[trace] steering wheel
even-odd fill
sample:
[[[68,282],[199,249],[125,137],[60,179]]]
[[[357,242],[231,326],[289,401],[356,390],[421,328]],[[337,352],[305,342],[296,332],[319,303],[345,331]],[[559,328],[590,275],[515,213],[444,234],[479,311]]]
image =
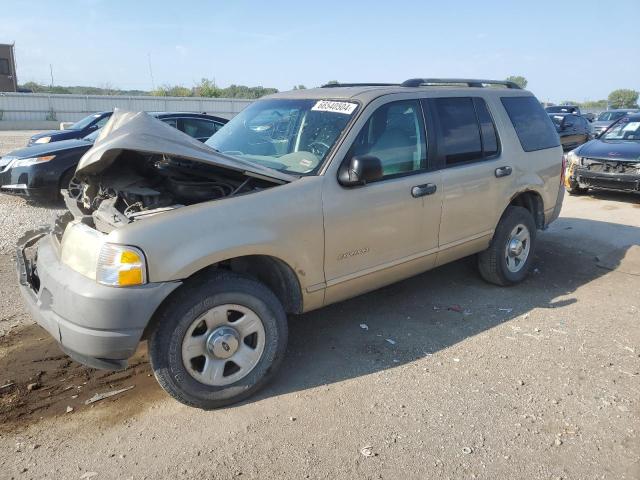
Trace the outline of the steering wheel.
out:
[[[310,152],[320,158],[324,158],[324,157],[328,152],[330,150],[330,146],[320,141],[315,141],[309,144],[309,146]]]

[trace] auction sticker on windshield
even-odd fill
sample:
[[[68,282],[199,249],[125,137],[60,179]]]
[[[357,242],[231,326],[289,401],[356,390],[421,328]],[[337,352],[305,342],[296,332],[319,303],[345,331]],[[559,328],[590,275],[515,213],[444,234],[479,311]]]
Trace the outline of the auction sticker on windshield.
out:
[[[316,111],[322,111],[338,113],[349,115],[357,108],[357,104],[355,103],[338,101],[320,100],[313,106],[311,110]]]

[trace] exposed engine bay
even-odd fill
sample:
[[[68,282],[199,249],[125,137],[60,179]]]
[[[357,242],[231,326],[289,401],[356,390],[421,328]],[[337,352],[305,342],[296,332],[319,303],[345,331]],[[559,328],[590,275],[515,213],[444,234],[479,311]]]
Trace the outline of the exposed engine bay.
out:
[[[155,215],[190,205],[259,191],[283,183],[274,180],[218,166],[160,154],[145,154],[133,151],[123,151],[105,170],[93,175],[78,173],[69,186],[64,200],[74,217],[105,233],[127,224]]]

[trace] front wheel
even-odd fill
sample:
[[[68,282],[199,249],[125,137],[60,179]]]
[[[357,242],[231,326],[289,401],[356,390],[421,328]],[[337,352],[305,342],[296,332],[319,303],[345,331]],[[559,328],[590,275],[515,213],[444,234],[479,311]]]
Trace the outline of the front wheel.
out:
[[[488,282],[502,286],[512,285],[521,282],[528,274],[533,256],[536,238],[536,225],[530,212],[523,207],[509,206],[503,215],[497,227],[489,248],[478,255],[478,265],[481,276]]]
[[[217,272],[207,277],[183,286],[161,311],[149,340],[149,355],[155,376],[162,388],[181,403],[204,409],[213,409],[240,401],[256,392],[273,376],[284,356],[287,342],[287,324],[286,315],[279,301],[267,287],[253,279],[228,272]]]

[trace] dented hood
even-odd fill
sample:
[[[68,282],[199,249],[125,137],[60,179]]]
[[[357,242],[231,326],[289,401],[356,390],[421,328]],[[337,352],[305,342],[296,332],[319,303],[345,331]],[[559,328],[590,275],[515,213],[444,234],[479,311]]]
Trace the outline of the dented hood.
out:
[[[123,150],[179,157],[199,162],[206,163],[242,172],[252,176],[265,177],[282,182],[289,182],[298,178],[281,172],[222,154],[205,144],[193,138],[173,127],[143,112],[132,112],[116,109],[110,119],[100,132],[92,148],[83,155],[76,170],[78,173],[93,174],[101,172],[111,165]]]

